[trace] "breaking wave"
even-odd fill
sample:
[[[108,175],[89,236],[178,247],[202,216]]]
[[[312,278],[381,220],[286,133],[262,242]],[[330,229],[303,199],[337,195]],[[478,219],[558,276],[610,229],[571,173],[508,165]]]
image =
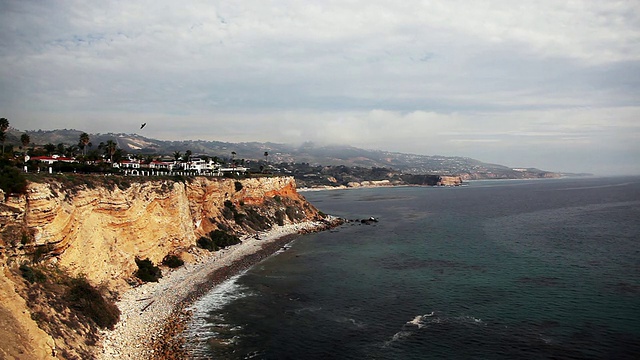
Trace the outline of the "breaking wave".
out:
[[[199,299],[186,309],[191,312],[192,317],[183,334],[188,340],[186,344],[188,352],[195,358],[206,357],[208,353],[206,348],[210,342],[216,342],[222,345],[232,345],[236,339],[233,337],[216,341],[215,338],[222,333],[228,334],[240,331],[242,328],[237,326],[233,327],[226,322],[223,315],[215,312],[221,309],[226,305],[234,301],[245,297],[251,295],[247,288],[239,284],[238,280],[244,273],[244,272],[230,278]]]
[[[433,311],[429,313],[417,315],[412,319],[403,324],[402,329],[394,334],[389,340],[384,343],[384,347],[388,347],[395,342],[408,338],[418,331],[428,330],[429,327],[445,324],[474,325],[480,326],[481,325],[486,325],[486,323],[480,319],[472,316],[465,315],[452,317],[441,316]]]

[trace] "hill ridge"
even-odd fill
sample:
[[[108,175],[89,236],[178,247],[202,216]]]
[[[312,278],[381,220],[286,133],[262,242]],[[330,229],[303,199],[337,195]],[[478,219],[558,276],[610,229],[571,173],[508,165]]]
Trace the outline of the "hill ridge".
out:
[[[265,158],[264,153],[268,152],[268,161],[273,164],[286,163],[308,163],[312,165],[335,166],[340,165],[371,168],[383,167],[411,174],[451,174],[462,175],[467,179],[494,178],[522,178],[555,177],[567,175],[525,166],[514,168],[498,164],[488,163],[468,157],[460,156],[424,155],[382,150],[361,149],[350,145],[318,145],[312,142],[305,142],[297,146],[295,145],[269,142],[243,142],[235,143],[211,140],[161,140],[148,137],[135,133],[97,133],[89,135],[94,148],[98,143],[113,140],[117,142],[118,146],[129,153],[145,155],[170,155],[176,152],[184,152],[189,149],[195,156],[200,155],[215,156],[228,159],[233,151],[239,159],[261,160]],[[33,144],[38,145],[63,143],[69,145],[77,144],[79,136],[83,131],[74,129],[27,131]],[[7,144],[18,144],[20,135],[25,132],[11,128],[7,138]]]

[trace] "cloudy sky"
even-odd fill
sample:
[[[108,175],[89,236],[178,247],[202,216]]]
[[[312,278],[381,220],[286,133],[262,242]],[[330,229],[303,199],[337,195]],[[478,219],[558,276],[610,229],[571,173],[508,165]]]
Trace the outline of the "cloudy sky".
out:
[[[359,147],[429,155],[465,156],[514,167],[529,166],[558,171],[640,174],[640,1],[491,0],[389,1],[366,0],[314,1],[270,0],[216,1],[48,1],[0,0],[0,115],[20,130],[72,128],[94,133],[125,132],[163,139],[201,139],[237,142],[252,141],[289,143],[348,144]]]

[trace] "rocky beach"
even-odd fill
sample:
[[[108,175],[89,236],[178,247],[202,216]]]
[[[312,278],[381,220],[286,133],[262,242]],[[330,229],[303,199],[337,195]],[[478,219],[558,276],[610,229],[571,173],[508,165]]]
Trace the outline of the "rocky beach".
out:
[[[214,287],[230,277],[250,267],[274,253],[300,234],[325,230],[341,223],[340,219],[330,217],[325,221],[311,221],[275,227],[268,231],[242,237],[242,243],[213,253],[209,256],[203,256],[194,263],[186,264],[181,268],[168,272],[157,282],[146,283],[123,293],[117,304],[121,312],[120,320],[113,330],[102,331],[101,352],[96,356],[100,359],[138,359],[142,358],[163,359],[184,357],[181,333],[190,314],[185,309],[188,305]]]

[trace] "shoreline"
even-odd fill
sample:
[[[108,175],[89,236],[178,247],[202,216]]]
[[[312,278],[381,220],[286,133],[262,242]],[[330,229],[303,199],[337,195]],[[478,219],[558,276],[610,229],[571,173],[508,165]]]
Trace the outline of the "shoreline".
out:
[[[185,309],[196,300],[227,279],[247,269],[265,259],[302,234],[326,230],[341,225],[341,218],[329,217],[322,221],[311,221],[275,227],[265,232],[258,232],[260,239],[255,239],[254,234],[243,237],[241,243],[203,257],[197,262],[186,264],[179,268],[166,273],[158,282],[146,283],[125,292],[117,303],[122,315],[114,330],[101,330],[101,340],[96,357],[100,359],[138,359],[142,358],[161,359],[179,358],[184,357],[182,332],[190,318],[190,313]]]
[[[359,189],[382,188],[392,188],[401,187],[424,186],[429,186],[427,185],[419,185],[403,184],[398,185],[373,185],[351,186],[340,185],[338,186],[329,186],[313,187],[309,187],[297,188],[296,191],[300,193],[303,192],[332,191],[335,190],[348,190]]]
[[[300,193],[305,192],[316,192],[323,191],[344,190],[365,189],[378,188],[390,188],[413,187],[421,187],[438,188],[447,187],[445,188],[454,187],[462,187],[469,186],[471,183],[483,181],[515,181],[544,180],[575,179],[584,178],[590,176],[580,177],[561,176],[563,177],[551,177],[547,178],[543,177],[521,178],[498,178],[472,179],[464,180],[461,184],[455,185],[430,185],[408,184],[395,184],[373,185],[349,186],[344,185],[332,186],[327,185],[314,187],[304,187],[295,189]]]

